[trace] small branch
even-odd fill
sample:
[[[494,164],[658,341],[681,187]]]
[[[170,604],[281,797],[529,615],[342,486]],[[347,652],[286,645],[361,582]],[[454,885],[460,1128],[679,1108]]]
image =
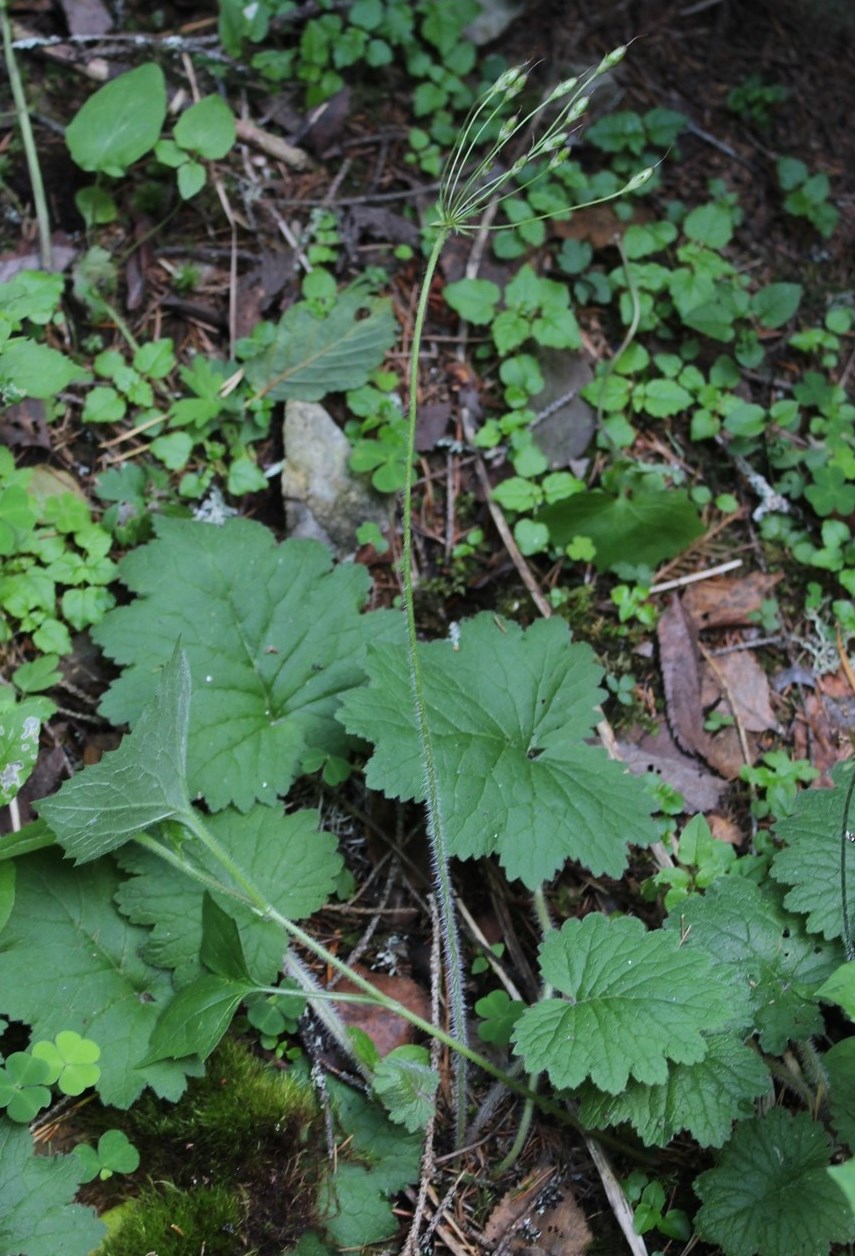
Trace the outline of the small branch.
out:
[[[30,120],[26,98],[19,72],[12,41],[12,33],[6,0],[0,0],[0,18],[5,58],[18,124],[20,129],[33,196],[39,236],[42,269],[50,272],[53,268],[53,257],[49,214],[37,149]]]

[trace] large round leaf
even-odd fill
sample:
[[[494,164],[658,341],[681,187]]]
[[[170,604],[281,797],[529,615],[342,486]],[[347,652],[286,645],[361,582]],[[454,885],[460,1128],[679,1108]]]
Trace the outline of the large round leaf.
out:
[[[120,76],[105,85],[86,101],[67,128],[66,140],[74,162],[84,170],[103,173],[116,177],[122,176],[128,167],[152,149],[159,137],[166,114],[167,103],[164,77],[159,65],[147,64]]]

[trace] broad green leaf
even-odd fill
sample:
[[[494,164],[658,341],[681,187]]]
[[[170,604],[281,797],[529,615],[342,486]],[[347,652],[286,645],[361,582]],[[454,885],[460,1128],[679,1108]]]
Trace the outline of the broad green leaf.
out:
[[[235,143],[236,134],[234,114],[224,100],[219,95],[209,95],[191,106],[181,115],[174,129],[175,142],[183,149],[188,150],[207,160],[218,160],[226,156]]]
[[[166,90],[163,73],[158,65],[150,63],[120,75],[96,91],[82,106],[66,130],[66,141],[74,161],[81,169],[92,172],[97,171],[120,178],[128,167],[152,149],[160,136],[167,109]]]
[[[0,902],[0,933],[5,926],[14,907],[15,895],[15,864],[10,860],[2,860],[2,853],[0,853]],[[5,842],[0,848],[0,852],[5,846]]]
[[[838,1165],[829,1166],[827,1172],[832,1180],[836,1184],[846,1197],[850,1209],[855,1215],[855,1159],[851,1159]]]
[[[371,586],[368,572],[358,564],[333,568],[328,550],[316,542],[291,540],[279,546],[268,529],[245,519],[231,519],[221,526],[164,518],[157,523],[158,539],[130,553],[120,566],[121,577],[138,596],[131,605],[112,611],[92,633],[107,654],[127,668],[106,694],[101,710],[113,723],[134,722],[155,691],[160,671],[180,639],[192,676],[187,774],[192,794],[201,793],[215,811],[233,803],[246,812],[257,798],[270,805],[290,788],[309,749],[345,758],[349,742],[333,717],[343,692],[364,680],[364,647],[369,639],[383,640],[400,634],[400,616],[393,613],[358,614]]]
[[[728,877],[717,880],[702,897],[694,894],[680,903],[666,923],[685,938],[684,949],[715,956],[718,969],[730,983],[733,990],[748,998],[763,1050],[776,1054],[782,1053],[790,1039],[802,1040],[822,1031],[823,1021],[817,1002],[817,987],[834,971],[842,957],[837,947],[821,945],[804,935],[801,920],[781,907],[774,892],[762,891],[746,878]]]
[[[367,1099],[357,1091],[332,1077],[327,1077],[327,1087],[336,1119],[349,1138],[348,1149],[352,1156],[371,1167],[377,1189],[387,1193],[396,1193],[418,1179],[423,1141],[420,1134],[406,1132],[392,1123],[379,1105]]]
[[[389,1120],[378,1105],[369,1102],[353,1088],[345,1086],[334,1078],[329,1078],[327,1087],[334,1113],[347,1138],[348,1163],[339,1159],[336,1171],[320,1188],[318,1203],[319,1212],[330,1236],[342,1247],[358,1247],[390,1237],[395,1232],[396,1222],[391,1207],[385,1196],[396,1193],[418,1180],[422,1143],[419,1134],[405,1132]]]
[[[166,1060],[178,1061],[190,1056],[197,1056],[204,1061],[212,1053],[226,1032],[240,1003],[257,989],[253,982],[232,980],[213,974],[202,974],[176,994],[164,1010],[152,1032],[145,1064],[149,1065]]]
[[[682,1130],[688,1130],[701,1146],[720,1146],[729,1138],[733,1121],[753,1115],[755,1100],[770,1091],[770,1078],[768,1069],[758,1054],[732,1035],[721,1034],[708,1037],[706,1057],[698,1063],[671,1065],[666,1083],[647,1087],[631,1078],[624,1090],[617,1095],[605,1094],[588,1084],[583,1089],[580,1116],[586,1128],[600,1128],[628,1122],[647,1145],[665,1146]]]
[[[811,932],[821,933],[829,939],[842,937],[841,884],[841,829],[844,824],[844,806],[854,764],[849,761],[836,765],[830,773],[835,788],[829,790],[812,788],[799,792],[793,814],[776,822],[775,835],[787,845],[775,857],[770,871],[773,878],[791,887],[784,900],[787,909],[807,914],[806,928]],[[855,844],[847,840],[843,853],[849,887],[855,885]],[[855,813],[846,822],[847,827],[855,830]]]
[[[285,815],[278,809],[256,806],[246,816],[232,809],[207,818],[205,823],[221,846],[285,917],[300,921],[320,908],[331,896],[342,864],[333,836],[317,832],[318,814],[307,809]],[[180,876],[156,854],[131,844],[119,856],[122,869],[135,874],[121,885],[116,900],[121,911],[135,923],[154,926],[143,953],[156,966],[174,969],[176,983],[183,986],[198,973],[202,930],[203,886],[189,877]],[[281,928],[226,895],[214,894],[214,901],[236,922],[251,975],[260,985],[274,982],[287,943]],[[227,885],[232,883],[224,870],[201,845],[193,843],[192,856],[200,869]]]
[[[464,859],[497,853],[508,875],[534,887],[551,878],[567,859],[576,859],[593,872],[619,876],[625,867],[627,844],[655,841],[646,791],[598,748],[585,744],[598,717],[600,671],[588,646],[570,643],[568,627],[557,619],[536,623],[526,631],[484,613],[462,624],[458,643],[437,641],[420,647],[428,718],[437,766],[440,800],[449,852]],[[405,651],[398,647],[377,647],[370,652],[367,667],[371,683],[346,695],[340,717],[349,731],[374,742],[376,749],[365,770],[368,784],[392,797],[423,800],[424,776]]]
[[[356,284],[341,292],[335,304],[325,318],[316,317],[302,302],[292,306],[277,325],[273,342],[262,352],[246,362],[246,377],[258,396],[265,396],[275,401],[297,398],[306,401],[318,401],[330,392],[354,389],[366,383],[372,370],[380,366],[387,351],[395,343],[397,328],[390,301],[367,295],[364,286]]]
[[[98,1092],[105,1103],[125,1108],[133,1102],[147,1084],[164,1097],[176,1100],[184,1090],[184,1073],[198,1071],[196,1062],[137,1067],[147,1050],[150,1035],[160,1013],[172,997],[172,985],[168,972],[151,967],[139,956],[148,932],[128,923],[112,904],[120,880],[111,861],[105,859],[76,870],[51,850],[18,859],[16,905],[4,933],[0,961],[0,1014],[31,1024],[34,1039],[53,1039],[63,1030],[73,1030],[109,1048],[102,1057]]]
[[[524,1011],[514,1030],[515,1049],[524,1059],[528,1073],[547,1071],[556,1088],[575,1087],[589,1077],[599,1089],[615,1095],[624,1090],[630,1077],[647,1085],[663,1085],[668,1079],[668,1061],[695,1065],[706,1057],[708,1046],[703,1033],[714,1033],[734,1019],[734,996],[707,956],[681,946],[678,935],[661,930],[647,932],[639,919],[629,917],[609,919],[595,912],[582,919],[572,919],[547,937],[539,950],[542,976],[568,999],[547,999]]]
[[[67,357],[59,351],[25,338],[13,338],[0,347],[0,394],[5,392],[15,401],[25,397],[40,399],[50,398],[66,389],[72,381],[85,379],[86,374]]]
[[[849,1037],[835,1044],[823,1057],[823,1064],[829,1083],[829,1103],[832,1125],[839,1138],[848,1143],[850,1150],[855,1151],[855,1037]]]
[[[39,819],[23,826],[18,832],[0,835],[0,862],[12,860],[23,854],[28,854],[56,844],[55,836],[43,820]]]
[[[199,957],[205,968],[215,975],[232,980],[251,981],[237,925],[231,915],[218,905],[207,890],[203,892],[202,907],[202,933]]]
[[[428,1051],[423,1047],[416,1045],[406,1045],[390,1051],[377,1065],[374,1078],[374,1090],[381,1099],[392,1121],[403,1126],[412,1133],[426,1126],[435,1109],[435,1098],[439,1083],[439,1075],[430,1067]]]
[[[684,490],[654,490],[639,488],[630,495],[625,494],[615,497],[601,490],[589,490],[545,508],[538,513],[537,519],[547,525],[554,543],[563,548],[577,536],[587,536],[596,546],[595,564],[599,570],[604,571],[627,561],[654,567],[663,560],[674,556],[703,534],[704,528],[697,511]]]
[[[751,312],[762,326],[775,329],[784,325],[795,313],[799,306],[803,292],[802,285],[794,283],[773,283],[762,288],[751,297],[750,306]]]
[[[781,1108],[775,1108],[765,1115],[740,1124],[720,1157],[718,1165],[697,1177],[694,1188],[704,1203],[694,1220],[700,1237],[719,1246],[725,1256],[827,1256],[830,1244],[855,1239],[855,1217],[842,1193],[827,1174],[831,1150],[824,1129],[803,1112],[793,1116]]]
[[[397,1231],[398,1223],[372,1172],[361,1165],[339,1162],[334,1173],[329,1176],[322,1185],[318,1201],[318,1208],[325,1230],[341,1249],[362,1249],[365,1245],[378,1243],[393,1236]]]
[[[162,673],[157,692],[119,748],[63,784],[58,794],[37,804],[39,813],[52,829],[68,855],[81,864],[118,848],[131,838],[162,821],[190,813],[185,772],[190,686],[189,667],[177,645]]]
[[[76,1256],[97,1249],[105,1233],[105,1228],[92,1209],[72,1202],[81,1179],[79,1164],[74,1156],[44,1156],[35,1154],[32,1137],[26,1128],[0,1120],[0,1252],[6,1256]]]
[[[836,968],[818,988],[816,992],[817,996],[825,1001],[832,1002],[840,1006],[851,1020],[855,1020],[855,963],[848,961]]]

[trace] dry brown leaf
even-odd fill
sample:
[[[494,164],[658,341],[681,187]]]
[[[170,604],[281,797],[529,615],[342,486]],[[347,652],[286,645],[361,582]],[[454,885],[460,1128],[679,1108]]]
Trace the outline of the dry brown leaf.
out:
[[[656,731],[643,733],[636,742],[619,742],[619,748],[622,760],[633,774],[642,774],[648,771],[654,771],[683,796],[688,811],[705,812],[718,805],[725,786],[725,781],[706,770],[696,759],[688,757],[677,747],[666,724],[662,722]]]
[[[729,654],[717,656],[703,668],[701,699],[704,711],[721,699],[720,711],[734,714],[745,730],[755,732],[777,729],[777,719],[771,707],[769,680],[752,651],[736,651]],[[730,699],[736,710],[731,712]]]
[[[708,814],[706,818],[713,836],[717,840],[736,846],[741,845],[744,839],[741,831],[735,823],[722,815],[716,813]]]
[[[684,612],[680,599],[674,595],[657,628],[661,666],[669,723],[676,742],[685,751],[706,755],[710,738],[704,729],[701,695],[701,674],[695,625]]]
[[[657,631],[660,651],[660,662],[666,698],[666,709],[671,730],[678,745],[685,750],[700,756],[726,780],[737,778],[745,761],[736,728],[726,728],[713,737],[704,728],[703,704],[696,624],[685,614],[679,598],[675,595],[659,623]],[[751,761],[756,757],[756,746],[749,738],[749,749]]]
[[[741,578],[720,577],[698,582],[687,588],[683,598],[684,612],[691,617],[699,628],[723,627],[752,623],[750,615],[760,610],[763,600],[773,596],[775,587],[782,577],[781,574],[769,574],[757,572]]]
[[[339,1015],[346,1025],[359,1028],[370,1036],[380,1055],[384,1056],[397,1047],[411,1043],[415,1032],[412,1026],[385,1008],[371,1004],[337,1003],[336,1007]],[[370,980],[374,986],[384,994],[396,1000],[427,1021],[431,1018],[430,1000],[426,992],[413,980],[407,977],[366,971],[358,965],[354,965],[354,970]],[[336,983],[335,992],[342,994],[356,994],[363,993],[346,978]]]
[[[492,1249],[501,1243],[501,1253],[516,1256],[583,1256],[593,1238],[583,1212],[568,1186],[561,1181],[561,1174],[547,1168],[537,1170],[528,1184],[506,1194],[492,1212],[482,1235],[484,1245]]]

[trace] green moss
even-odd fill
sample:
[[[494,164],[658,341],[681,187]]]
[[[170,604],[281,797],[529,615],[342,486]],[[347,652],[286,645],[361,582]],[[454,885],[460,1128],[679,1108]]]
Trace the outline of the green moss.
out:
[[[208,1063],[206,1077],[192,1081],[184,1098],[171,1107],[147,1095],[128,1113],[112,1113],[113,1124],[120,1124],[141,1153],[141,1169],[150,1184],[120,1214],[121,1224],[102,1250],[103,1256],[143,1256],[146,1252],[214,1255],[218,1253],[275,1256],[299,1239],[316,1221],[315,1205],[319,1184],[328,1166],[323,1126],[309,1085],[254,1058],[240,1042],[227,1038]],[[177,1247],[172,1245],[175,1224],[186,1236]],[[196,1212],[189,1201],[198,1196],[209,1202]],[[187,1216],[187,1227],[176,1217]]]
[[[99,1248],[99,1256],[140,1256],[153,1251],[162,1256],[234,1256],[243,1222],[243,1207],[236,1193],[222,1186],[201,1187],[188,1192],[162,1184],[148,1187],[135,1199],[121,1207],[118,1227]]]

